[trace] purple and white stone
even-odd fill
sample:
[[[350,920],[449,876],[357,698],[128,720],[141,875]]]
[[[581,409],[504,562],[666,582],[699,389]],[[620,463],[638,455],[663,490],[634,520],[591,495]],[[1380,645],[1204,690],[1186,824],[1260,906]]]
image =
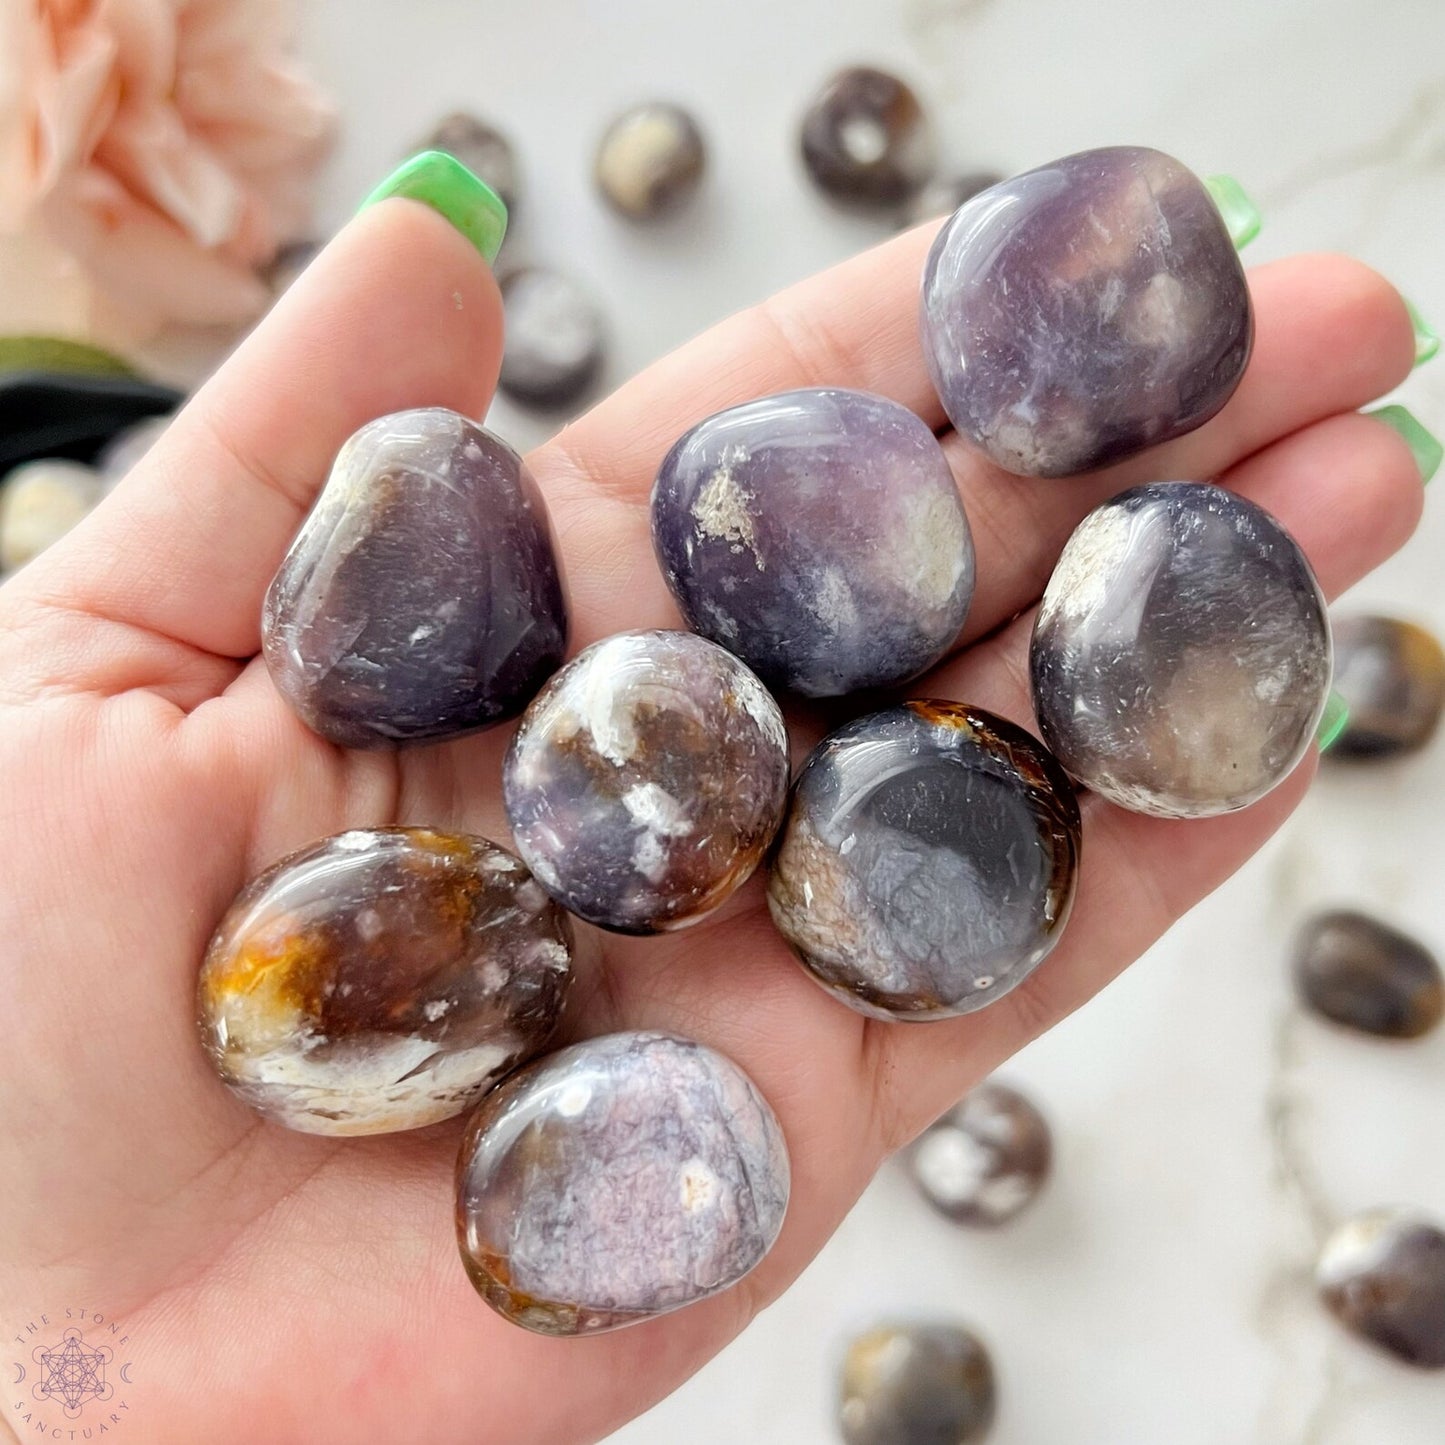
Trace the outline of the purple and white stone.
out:
[[[789,772],[786,728],[778,705],[753,673],[733,656],[705,639],[680,631],[639,631],[612,636],[584,650],[553,678],[526,711],[503,764],[503,798],[517,848],[540,882],[557,901],[586,920],[621,933],[650,933],[684,927],[714,910],[752,873],[774,838],[785,803]]]
[[[1349,1330],[1410,1365],[1433,1369],[1445,1368],[1445,1230],[1432,1220],[1404,1208],[1381,1208],[1358,1215],[1338,1227],[1326,1241],[1316,1268],[1316,1284],[1326,1305]]]
[[[1068,779],[1043,747],[1022,729],[989,713],[954,703],[914,701],[857,720],[830,735],[813,751],[795,786],[769,883],[768,902],[775,923],[813,977],[841,1001],[863,1013],[883,1019],[926,1020],[955,1016],[985,1007],[1019,985],[1051,951],[1065,926],[1073,898],[1081,840],[1079,811]]]
[[[1324,599],[1306,557],[1291,537],[1265,510],[1215,484],[1170,481],[1127,490],[1090,512],[1068,540],[1041,602],[1034,626],[1030,662],[1035,708],[1042,736],[1071,776],[1124,808],[1165,817],[1201,817],[1238,810],[1257,800],[1288,776],[1313,742],[1331,682],[1331,640]]]
[[[202,1040],[222,1079],[256,1110],[296,1130],[327,1135],[371,1134],[420,1127],[462,1112],[512,1068],[541,1051],[556,1030],[571,978],[572,936],[569,922],[514,856],[484,839],[417,828],[387,828],[341,833],[293,854],[251,882],[230,906],[208,948],[197,986]]]
[[[965,1225],[991,1227],[1011,1221],[1038,1196],[1051,1170],[1052,1142],[1048,1123],[1036,1106],[1017,1090],[990,1080],[975,1088],[917,1139],[907,1155],[908,1168],[923,1197],[945,1217]]]
[[[646,1320],[709,1297],[737,1282],[763,1259],[781,1230],[789,1193],[789,1163],[781,1129],[766,1101],[737,1065],[703,1045],[662,1033],[624,1033],[590,1040],[561,1051],[512,1076],[485,1099],[469,1123],[458,1162],[456,1220],[463,1262],[476,1289],[495,1310],[525,1328],[550,1336],[595,1333]]]
[[[955,428],[1006,471],[1041,477],[1065,476],[1104,466],[1190,431],[1220,411],[1243,375],[1252,347],[1252,311],[1243,271],[1224,221],[1204,185],[1182,164],[1152,149],[1117,147],[1078,153],[996,184],[963,206],[939,232],[925,266],[920,315],[925,358],[940,399]]]
[[[945,455],[929,427],[907,408],[881,397],[839,388],[796,390],[734,407],[698,423],[675,444],[661,465],[652,494],[652,535],[661,569],[689,626],[743,658],[768,684],[818,698],[905,682],[938,661],[956,640],[972,596],[975,568],[970,529]]]
[[[263,622],[265,660],[279,692],[313,730],[343,747],[372,748],[443,740],[499,722],[518,714],[565,655],[567,619],[561,574],[543,496],[520,457],[499,438],[455,412],[434,408],[397,413],[367,424],[348,441],[267,594]]]

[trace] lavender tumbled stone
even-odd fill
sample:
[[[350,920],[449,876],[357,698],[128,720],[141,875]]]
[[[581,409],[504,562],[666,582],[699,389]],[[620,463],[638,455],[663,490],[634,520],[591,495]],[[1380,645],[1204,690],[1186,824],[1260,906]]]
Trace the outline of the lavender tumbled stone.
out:
[[[731,408],[702,421],[676,443],[661,466],[652,495],[652,538],[665,577],[689,626],[743,658],[767,683],[811,696],[831,696],[904,682],[936,662],[957,638],[973,592],[974,556],[969,528],[947,461],[930,428],[911,411],[885,398],[850,390],[819,388],[788,392]]]
[[[787,735],[780,708],[753,673],[732,655],[703,638],[676,631],[640,631],[614,635],[584,650],[553,678],[527,709],[504,761],[502,794],[518,851],[551,896],[574,913],[604,928],[637,934],[671,930],[696,922],[721,904],[756,869],[781,822],[788,781]]]
[[[325,487],[270,587],[265,603],[263,638],[266,661],[277,688],[310,728],[343,747],[372,748],[445,739],[516,716],[563,659],[567,628],[563,587],[543,497],[520,457],[500,439],[457,413],[435,408],[396,413],[363,426],[341,449]]]
[[[963,206],[938,234],[925,267],[921,308],[922,340],[930,374],[954,427],[1006,471],[1035,476],[1066,476],[1115,462],[1192,430],[1219,411],[1240,381],[1252,346],[1252,314],[1244,274],[1223,219],[1202,183],[1182,164],[1150,148],[1116,147],[1079,153],[999,183]]]
[[[471,1281],[488,1304],[519,1325],[542,1334],[573,1335],[619,1328],[699,1301],[735,1283],[764,1257],[781,1229],[789,1192],[789,1165],[781,1129],[766,1101],[737,1066],[704,1045],[661,1033],[626,1033],[593,1039],[559,1052],[512,1076],[484,1100],[468,1127],[458,1162],[456,1222],[463,1261]]]

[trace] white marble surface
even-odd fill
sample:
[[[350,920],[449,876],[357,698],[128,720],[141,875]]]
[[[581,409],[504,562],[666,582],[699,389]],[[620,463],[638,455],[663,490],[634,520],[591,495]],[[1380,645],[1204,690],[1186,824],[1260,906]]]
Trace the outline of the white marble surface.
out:
[[[1310,904],[1346,900],[1379,910],[1445,948],[1439,907],[1445,743],[1420,761],[1351,773],[1334,767],[1278,842],[1103,997],[1029,1050],[1008,1071],[1048,1108],[1060,1142],[1056,1184],[1032,1214],[999,1235],[962,1234],[930,1216],[895,1169],[882,1176],[793,1292],[687,1388],[615,1437],[616,1445],[832,1442],[832,1375],[843,1334],[881,1313],[933,1312],[973,1321],[994,1347],[1003,1390],[993,1445],[1438,1445],[1445,1436],[1445,1377],[1411,1374],[1351,1344],[1315,1308],[1305,1278],[1319,1219],[1386,1201],[1414,1202],[1445,1216],[1445,1035],[1414,1046],[1370,1045],[1293,1015],[1281,960],[1291,924]],[[1445,325],[1445,9],[1435,0],[1094,0],[737,0],[685,4],[648,0],[312,0],[304,49],[343,105],[347,130],[324,183],[324,212],[333,223],[446,108],[471,106],[517,136],[527,173],[518,250],[567,265],[595,289],[614,321],[613,382],[736,307],[869,243],[886,228],[831,212],[806,189],[793,150],[794,123],[810,87],[837,63],[864,58],[900,68],[932,99],[955,163],[1015,170],[1090,144],[1137,141],[1172,151],[1200,170],[1238,174],[1264,205],[1267,227],[1250,260],[1307,248],[1347,248],[1378,266]],[[713,166],[701,205],[662,230],[629,229],[594,203],[587,174],[595,134],[614,109],[658,95],[694,106],[713,143]],[[1350,600],[1398,609],[1445,632],[1445,519],[1434,509],[1409,549]],[[1401,397],[1445,435],[1445,358],[1411,378]],[[523,445],[541,438],[545,425],[500,406],[493,422]]]

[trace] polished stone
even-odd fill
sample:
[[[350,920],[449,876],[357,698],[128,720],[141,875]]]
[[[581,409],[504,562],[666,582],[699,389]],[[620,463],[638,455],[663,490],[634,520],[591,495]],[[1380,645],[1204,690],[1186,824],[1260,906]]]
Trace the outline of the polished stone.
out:
[[[785,802],[789,768],[785,725],[777,704],[752,672],[725,650],[687,632],[645,631],[619,634],[587,648],[556,675],[526,711],[506,758],[503,773],[504,802],[519,852],[554,898],[588,921],[627,934],[665,931],[696,922],[721,904],[756,868],[777,830]]]
[[[1330,758],[1361,760],[1392,757],[1420,750],[1434,737],[1445,705],[1445,650],[1432,632],[1408,622],[1380,615],[1338,616],[1333,623],[1335,651],[1334,687],[1344,700],[1349,712],[1348,723],[1329,749]]]
[[[880,1326],[855,1337],[849,1344],[842,1371],[839,1425],[845,1445],[973,1445],[986,1437],[996,1412],[996,1387],[992,1365],[985,1347],[970,1331],[952,1324],[911,1323]]]
[[[926,1201],[949,1219],[969,1226],[996,1226],[1012,1220],[1038,1196],[1051,1168],[1052,1142],[1047,1120],[1027,1097],[1007,1086],[990,1080],[976,1087],[918,1138],[907,1153],[908,1170]]]
[[[801,126],[801,152],[807,172],[816,185],[837,202],[866,207],[890,207],[906,201],[932,176],[936,163],[936,144],[932,125],[916,93],[900,78],[872,67],[852,67],[832,76],[808,107]]]
[[[520,172],[513,145],[503,133],[478,117],[458,110],[445,116],[428,135],[412,148],[411,154],[433,150],[448,154],[465,166],[497,193],[509,212],[515,212],[519,198]]]
[[[1044,594],[1035,622],[1030,660],[1035,708],[1043,738],[1073,777],[1123,807],[1160,816],[1197,817],[1233,811],[1256,801],[1286,777],[1311,747],[1330,684],[1331,646],[1324,600],[1307,560],[1293,539],[1262,509],[1212,483],[1156,483],[1124,492],[1092,511],[1069,538]]]
[[[600,193],[618,213],[638,222],[654,220],[680,209],[699,189],[706,163],[706,145],[696,121],[683,108],[662,101],[637,106],[616,117],[605,130],[594,160],[594,176]]]
[[[715,1294],[740,1280],[764,1258],[781,1229],[789,1192],[789,1164],[781,1129],[766,1101],[738,1066],[701,1044],[660,1033],[626,1033],[588,1040],[544,1059],[510,1078],[485,1099],[468,1126],[457,1166],[457,1228],[463,1262],[476,1289],[491,1306],[522,1327],[551,1336],[596,1333],[658,1316]]]
[[[1405,1362],[1423,1368],[1445,1368],[1445,1229],[1408,1209],[1384,1208],[1353,1217],[1334,1231],[1325,1244],[1317,1266],[1316,1281],[1325,1304],[1348,1329]]]
[[[861,718],[832,734],[813,751],[795,786],[769,883],[768,900],[775,923],[813,976],[838,999],[873,1017],[924,1020],[971,1012],[992,1003],[1021,983],[1054,947],[1066,923],[1074,892],[1081,839],[1079,812],[1069,781],[1039,742],[1010,722],[957,703],[915,701]]]
[[[93,467],[62,459],[41,459],[22,464],[0,479],[0,571],[15,570],[38,556],[78,524],[99,501],[104,491],[104,481]]]
[[[676,443],[662,463],[652,494],[652,536],[664,575],[689,626],[740,656],[769,684],[816,697],[905,682],[936,662],[957,639],[973,591],[974,555],[968,523],[944,454],[930,428],[907,408],[881,397],[831,387],[788,392],[734,407],[699,423]]]
[[[1115,462],[1195,429],[1222,408],[1242,377],[1252,344],[1252,312],[1243,272],[1223,219],[1202,183],[1181,164],[1154,150],[1121,147],[1080,153],[1003,181],[963,206],[939,233],[925,267],[920,318],[925,356],[937,392],[956,429],[1006,471],[1035,476],[1066,476]]]
[[[591,297],[573,280],[562,273],[538,267],[523,267],[506,274],[500,282],[505,311],[505,349],[498,383],[505,395],[526,406],[554,409],[574,404],[588,391],[598,375],[605,351],[605,329],[601,313]]]
[[[263,626],[264,655],[277,688],[309,727],[339,745],[366,749],[447,739],[516,716],[563,659],[567,627],[563,586],[544,500],[522,459],[500,439],[455,412],[434,408],[388,415],[363,427],[342,448],[325,487],[267,593]]]
[[[1445,977],[1435,956],[1416,940],[1378,920],[1357,912],[1339,909],[1314,916],[1303,925],[1294,942],[1293,975],[1301,999],[1318,1014],[1344,1026],[1383,1037],[1411,1039],[1435,1029],[1445,1011]]]
[[[420,1127],[462,1112],[507,1072],[542,1049],[556,1028],[571,979],[572,936],[569,922],[514,856],[484,839],[417,829],[390,828],[344,832],[293,854],[250,883],[230,906],[208,948],[199,978],[198,1005],[203,1041],[222,1078],[254,1109],[296,1130],[329,1135],[371,1134]]]
[[[990,171],[975,171],[937,177],[923,186],[905,205],[899,218],[901,226],[911,226],[950,215],[966,202],[1005,179],[1002,174]]]

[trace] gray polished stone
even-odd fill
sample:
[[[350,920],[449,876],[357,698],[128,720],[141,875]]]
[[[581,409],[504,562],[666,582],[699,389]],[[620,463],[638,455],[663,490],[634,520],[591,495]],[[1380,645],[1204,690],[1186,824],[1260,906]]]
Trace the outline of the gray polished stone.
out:
[[[801,151],[806,170],[815,184],[835,201],[859,207],[888,207],[905,201],[931,177],[936,164],[936,142],[932,125],[915,91],[899,77],[872,67],[849,67],[832,76],[809,105],[801,126]]]
[[[252,881],[231,904],[207,950],[197,988],[203,1042],[222,1079],[256,1110],[296,1130],[327,1135],[371,1134],[419,1127],[458,1114],[515,1066],[538,1053],[556,1030],[571,978],[571,924],[513,855],[483,839],[416,828],[386,828],[340,833],[291,855]]]
[[[992,1365],[986,1348],[970,1331],[950,1323],[907,1323],[880,1326],[857,1336],[849,1344],[842,1373],[839,1424],[845,1445],[975,1445],[987,1435],[995,1415],[997,1393]]]
[[[1417,940],[1368,915],[1348,910],[1334,910],[1314,916],[1303,925],[1296,936],[1293,957],[1294,980],[1302,1000],[1318,1014],[1344,1026],[1382,1037],[1413,1039],[1434,1030],[1445,1013],[1445,977],[1435,956]]]
[[[544,499],[521,458],[499,438],[454,412],[433,408],[388,415],[363,427],[343,446],[324,488],[268,591],[263,620],[263,652],[276,688],[307,724],[332,742],[358,749],[447,739],[516,716],[563,659],[568,629],[563,587]]]
[[[736,1064],[700,1044],[660,1033],[623,1033],[586,1041],[548,1057],[510,1078],[485,1099],[467,1128],[457,1167],[457,1230],[464,1264],[475,1288],[492,1307],[524,1328],[551,1335],[599,1333],[660,1315],[723,1291],[753,1269],[770,1249],[782,1225],[789,1192],[789,1165],[782,1131],[766,1101]]]
[[[957,430],[1007,471],[1034,476],[1066,476],[1112,463],[1199,427],[1222,407],[1241,379],[1252,345],[1252,315],[1245,278],[1225,223],[1203,184],[1180,163],[1154,150],[1120,147],[1079,153],[1001,182],[964,205],[940,231],[925,266],[920,323],[926,362],[942,403]]]
[[[770,685],[826,697],[904,682],[937,662],[957,639],[973,592],[974,554],[968,523],[944,454],[931,430],[912,411],[881,397],[839,388],[791,391],[734,407],[698,423],[675,444],[661,465],[652,494],[652,536],[664,575],[689,626],[740,656]]]
[[[518,851],[553,897],[589,922],[621,932],[646,933],[675,929],[697,921],[720,905],[752,873],[768,847],[781,820],[788,780],[787,734],[779,707],[754,674],[738,660],[709,641],[685,632],[645,631],[614,635],[586,649],[557,674],[526,711],[503,764],[503,797]]]
[[[1005,1085],[989,1080],[976,1087],[917,1139],[907,1154],[907,1167],[922,1196],[938,1211],[955,1222],[972,1226],[996,1226],[1012,1220],[1037,1197],[1051,1171],[1052,1137],[1046,1119],[1026,1096]]]
[[[580,400],[596,379],[604,357],[605,330],[601,312],[588,294],[570,276],[540,267],[524,267],[506,274],[500,282],[505,311],[505,347],[498,386],[507,396],[526,406],[548,409],[571,406]]]
[[[475,115],[460,111],[446,115],[425,138],[411,148],[409,154],[437,149],[452,156],[473,172],[499,195],[509,212],[515,212],[519,200],[520,174],[516,155],[511,143],[501,131]]]
[[[988,713],[955,703],[915,701],[859,719],[833,733],[814,750],[795,785],[769,884],[768,899],[774,921],[814,978],[847,1005],[873,1017],[921,1020],[949,1017],[986,1007],[1022,982],[1054,947],[1066,922],[1075,890],[1081,820],[1069,781],[1043,747],[1022,729]]]
[[[1334,1315],[1354,1333],[1409,1364],[1432,1369],[1445,1368],[1445,1231],[1431,1220],[1404,1208],[1383,1208],[1353,1217],[1334,1231],[1324,1246],[1316,1270],[1316,1281],[1324,1302]]]
[[[1348,708],[1349,720],[1328,751],[1331,759],[1368,760],[1389,758],[1420,751],[1435,736],[1445,704],[1445,652],[1437,638],[1423,627],[1391,617],[1367,614],[1336,617],[1333,623],[1335,651],[1334,686]]]
[[[1035,709],[1043,738],[1073,777],[1123,807],[1160,816],[1197,817],[1233,811],[1256,801],[1286,777],[1311,746],[1329,688],[1332,650],[1324,600],[1307,560],[1293,539],[1263,509],[1211,483],[1156,483],[1123,492],[1090,513],[1069,538],[1045,592],[1035,622],[1030,660]]]

